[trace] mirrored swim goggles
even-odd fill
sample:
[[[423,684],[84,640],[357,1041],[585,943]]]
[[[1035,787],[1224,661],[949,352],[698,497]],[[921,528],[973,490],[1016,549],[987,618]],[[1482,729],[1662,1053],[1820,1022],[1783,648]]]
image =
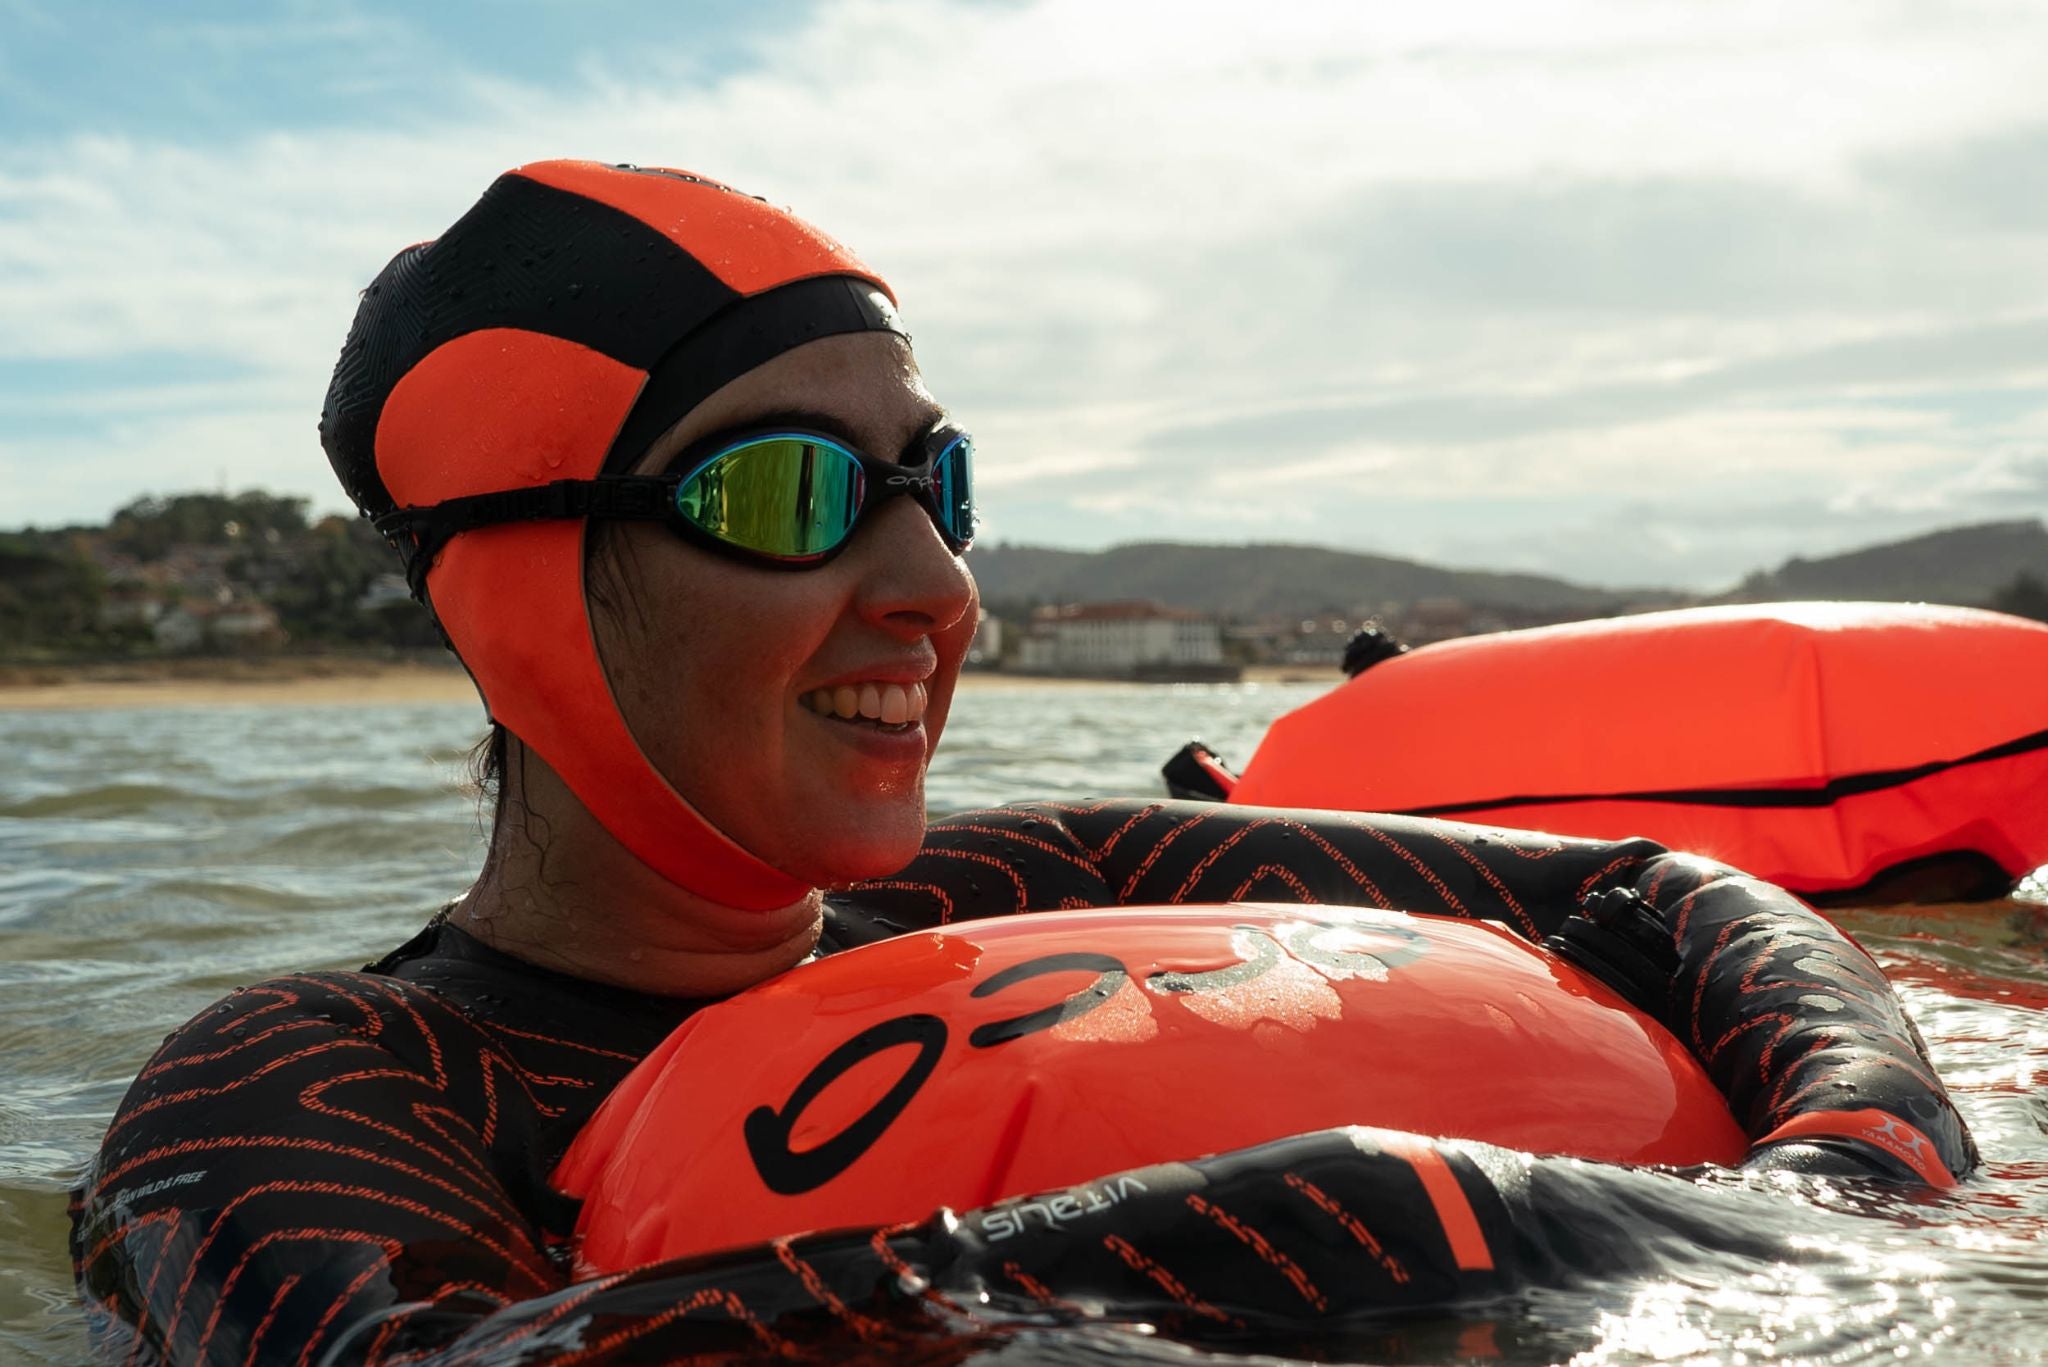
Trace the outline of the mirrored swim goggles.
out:
[[[375,519],[375,528],[399,547],[416,595],[436,554],[453,536],[482,527],[520,521],[585,518],[660,521],[691,542],[752,564],[785,569],[808,569],[829,561],[848,544],[863,518],[898,494],[918,499],[951,551],[962,554],[972,542],[971,438],[956,426],[942,422],[909,443],[900,463],[877,459],[828,434],[779,426],[739,435],[723,434],[682,452],[669,473],[657,476],[609,475],[452,499],[434,505],[401,509]]]

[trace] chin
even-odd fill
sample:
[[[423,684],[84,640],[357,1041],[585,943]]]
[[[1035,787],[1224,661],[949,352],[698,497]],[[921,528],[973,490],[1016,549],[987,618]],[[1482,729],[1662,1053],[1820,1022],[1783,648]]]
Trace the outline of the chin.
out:
[[[870,812],[824,825],[825,838],[811,838],[792,852],[792,864],[786,870],[820,887],[834,888],[895,874],[911,862],[921,850],[927,825],[921,798],[915,805],[882,812]]]

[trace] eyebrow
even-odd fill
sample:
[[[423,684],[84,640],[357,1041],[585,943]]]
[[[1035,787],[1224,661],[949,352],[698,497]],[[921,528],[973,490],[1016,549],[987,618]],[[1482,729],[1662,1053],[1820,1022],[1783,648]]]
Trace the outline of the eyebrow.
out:
[[[850,425],[838,416],[817,410],[789,408],[759,413],[719,429],[691,442],[665,465],[665,470],[673,472],[686,454],[703,453],[724,442],[777,429],[788,428],[811,431],[835,438],[857,451],[865,451],[865,445]],[[899,459],[919,449],[932,432],[947,421],[948,415],[943,408],[934,406],[926,411],[923,422],[895,456]]]

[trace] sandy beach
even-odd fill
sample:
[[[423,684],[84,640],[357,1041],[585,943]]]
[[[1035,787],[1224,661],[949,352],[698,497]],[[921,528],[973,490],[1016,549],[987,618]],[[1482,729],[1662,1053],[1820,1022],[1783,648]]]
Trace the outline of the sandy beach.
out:
[[[451,661],[380,661],[317,657],[231,660],[154,661],[112,666],[37,666],[0,669],[0,710],[61,710],[177,707],[474,702],[477,694],[466,675]],[[1103,687],[1106,681],[976,671],[962,674],[962,689]],[[1334,677],[1296,667],[1254,668],[1246,670],[1245,683],[1337,682]],[[1157,687],[1133,682],[1121,687]]]

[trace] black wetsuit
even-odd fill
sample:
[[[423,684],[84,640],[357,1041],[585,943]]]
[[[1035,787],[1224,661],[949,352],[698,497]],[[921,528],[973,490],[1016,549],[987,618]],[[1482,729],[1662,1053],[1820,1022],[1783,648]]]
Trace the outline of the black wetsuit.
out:
[[[1469,1145],[1442,1147],[1477,1232],[1450,1230],[1412,1162],[1336,1131],[1158,1171],[1109,1227],[984,1243],[973,1220],[783,1242],[762,1257],[676,1263],[573,1285],[566,1250],[576,1210],[546,1179],[599,1100],[700,1002],[635,994],[541,970],[438,924],[363,973],[299,974],[238,991],[171,1035],[129,1091],[74,1205],[73,1253],[100,1352],[145,1361],[666,1360],[698,1351],[799,1351],[808,1342],[880,1341],[887,1314],[966,1313],[979,1295],[1063,1308],[1073,1298],[1121,1306],[1193,1332],[1494,1294],[1545,1277],[1578,1213]],[[1115,903],[1327,901],[1494,919],[1541,939],[1589,903],[1649,915],[1658,943],[1616,952],[1656,980],[1635,993],[1695,1050],[1753,1139],[1854,1095],[1856,1104],[1903,1122],[1939,1168],[1961,1177],[1975,1153],[1911,1026],[1868,957],[1782,892],[1649,844],[1559,840],[1388,818],[1126,801],[997,809],[939,823],[911,868],[831,901],[823,948],[840,949],[952,919]],[[1821,1137],[1780,1153],[1857,1153],[1897,1177],[1930,1170],[1856,1140]]]

